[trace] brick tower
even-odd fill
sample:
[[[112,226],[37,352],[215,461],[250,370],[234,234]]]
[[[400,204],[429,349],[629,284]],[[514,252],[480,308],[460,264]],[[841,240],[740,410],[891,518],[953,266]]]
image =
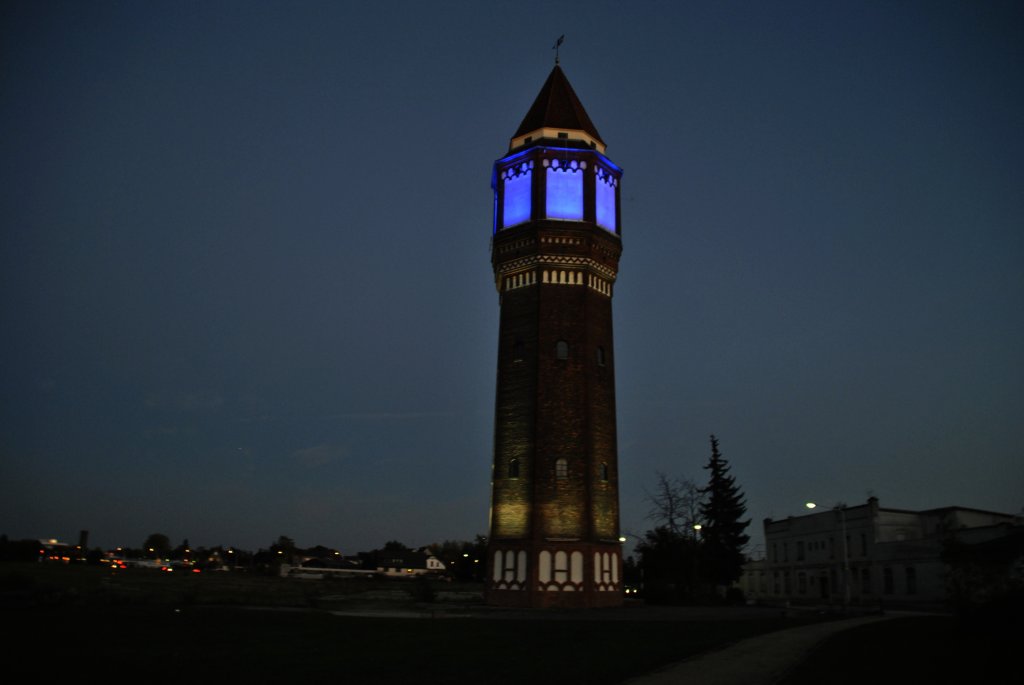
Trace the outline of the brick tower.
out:
[[[557,62],[510,143],[507,155],[495,162],[492,180],[495,195],[492,261],[500,302],[500,319],[486,600],[493,605],[537,607],[592,607],[620,605],[623,599],[619,511],[611,297],[620,255],[619,186],[622,170],[604,155],[605,145]]]

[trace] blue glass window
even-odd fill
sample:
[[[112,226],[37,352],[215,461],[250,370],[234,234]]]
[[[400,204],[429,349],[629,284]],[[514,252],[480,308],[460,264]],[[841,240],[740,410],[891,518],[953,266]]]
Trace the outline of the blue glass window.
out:
[[[556,219],[583,220],[583,172],[576,161],[566,162],[552,159],[546,171],[547,182],[546,191],[546,217]]]
[[[596,221],[598,225],[612,232],[616,232],[616,179],[608,172],[598,168],[596,183]]]
[[[504,181],[503,228],[517,225],[530,220],[531,216],[531,198],[532,162],[522,162],[524,163],[509,168],[503,173]]]

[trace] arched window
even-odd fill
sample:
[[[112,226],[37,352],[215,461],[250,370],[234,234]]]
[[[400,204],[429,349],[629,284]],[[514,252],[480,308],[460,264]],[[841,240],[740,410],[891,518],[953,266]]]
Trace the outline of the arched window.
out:
[[[603,481],[608,481],[609,475],[608,463],[601,463],[599,470],[600,478]]]
[[[599,346],[596,351],[597,364],[600,366],[605,366],[605,352],[603,347]]]
[[[515,458],[509,460],[507,473],[509,478],[519,478],[520,473],[519,460]]]
[[[559,340],[556,344],[556,358],[560,360],[567,360],[569,355],[569,346],[567,342],[563,340]]]
[[[567,459],[561,458],[555,461],[555,475],[557,480],[564,480],[568,478]]]

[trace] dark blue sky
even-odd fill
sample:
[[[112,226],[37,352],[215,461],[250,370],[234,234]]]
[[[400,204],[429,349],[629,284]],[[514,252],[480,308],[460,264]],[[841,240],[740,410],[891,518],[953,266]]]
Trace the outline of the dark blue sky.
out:
[[[553,41],[565,33],[560,62],[617,163],[623,167],[623,257],[614,301],[623,529],[640,535],[657,471],[702,481],[713,432],[747,498],[756,549],[763,517],[798,514],[804,501],[860,503],[873,493],[884,506],[913,509],[955,505],[1014,512],[1024,506],[1024,12],[1019,2],[246,2],[5,2],[0,11],[0,331],[0,534],[73,540],[87,528],[93,545],[138,545],[153,531],[197,545],[267,546],[281,535],[354,553],[396,538],[412,545],[487,533],[498,306],[490,265],[491,171],[553,65]]]

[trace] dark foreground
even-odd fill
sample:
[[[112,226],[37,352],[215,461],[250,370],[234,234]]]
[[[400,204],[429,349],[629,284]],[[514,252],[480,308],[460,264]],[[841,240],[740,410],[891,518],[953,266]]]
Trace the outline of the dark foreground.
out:
[[[834,618],[820,613],[747,608],[681,609],[633,607],[585,612],[491,612],[472,600],[474,589],[403,584],[399,581],[318,582],[227,574],[173,578],[146,571],[116,574],[98,569],[0,568],[6,681],[17,682],[98,676],[150,683],[266,683],[316,681],[378,684],[395,683],[560,683],[615,684],[752,636]],[[806,669],[795,673],[787,685],[815,682],[957,682],[918,675],[935,672],[958,673],[948,660],[970,650],[969,668],[1006,661],[1000,642],[966,636],[948,616],[888,620],[863,632],[848,631],[855,642],[830,644],[809,655]],[[891,680],[880,664],[892,657],[917,665],[915,675]],[[922,662],[937,665],[930,671],[920,671]],[[963,682],[1004,682],[976,679]]]
[[[802,662],[780,685],[863,685],[870,682],[874,685],[926,683],[962,683],[966,685],[1015,685],[1022,682],[1020,654],[1024,632],[1020,617],[1002,615],[991,619],[959,620],[951,616],[909,616],[853,628],[828,639],[806,656]]]
[[[337,616],[320,611],[254,610],[204,607],[169,609],[149,607],[109,607],[101,609],[63,608],[24,610],[7,614],[6,628],[14,630],[14,651],[21,663],[41,674],[69,668],[74,672],[116,675],[149,682],[293,682],[308,678],[354,683],[616,683],[696,652],[786,625],[785,619],[707,622],[494,619],[480,618],[394,618]]]

